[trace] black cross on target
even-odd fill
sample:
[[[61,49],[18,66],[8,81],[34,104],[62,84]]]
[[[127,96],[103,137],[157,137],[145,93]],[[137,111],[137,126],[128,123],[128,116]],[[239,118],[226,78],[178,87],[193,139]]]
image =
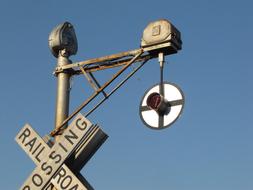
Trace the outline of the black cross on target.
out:
[[[182,112],[184,104],[184,96],[182,90],[176,85],[175,84],[166,82],[167,83],[163,83],[163,85],[159,84],[156,85],[147,90],[142,99],[140,106],[140,116],[144,124],[149,127],[153,129],[162,129],[168,127],[178,119]]]

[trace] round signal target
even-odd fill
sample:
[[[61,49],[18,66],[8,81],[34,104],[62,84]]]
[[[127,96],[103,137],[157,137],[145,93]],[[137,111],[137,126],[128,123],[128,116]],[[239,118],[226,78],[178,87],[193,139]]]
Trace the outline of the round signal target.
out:
[[[185,100],[184,95],[182,91],[176,84],[167,82],[162,83],[164,84],[158,84],[153,86],[149,89],[147,90],[142,99],[139,108],[140,116],[144,124],[150,128],[155,129],[163,129],[168,127],[172,124],[178,119],[182,112],[184,105]]]

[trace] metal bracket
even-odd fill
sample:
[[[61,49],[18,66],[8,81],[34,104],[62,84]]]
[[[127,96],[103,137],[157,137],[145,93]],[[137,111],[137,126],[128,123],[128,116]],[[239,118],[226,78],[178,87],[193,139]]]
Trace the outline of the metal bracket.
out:
[[[66,73],[71,75],[75,75],[76,71],[74,69],[70,68],[66,69],[62,69],[62,67],[56,67],[53,73],[54,76],[56,76],[60,73]]]
[[[97,91],[97,87],[94,83],[93,81],[85,71],[82,66],[81,68],[80,66],[80,69],[85,77],[88,81],[89,83],[95,91]]]
[[[164,55],[167,55],[172,54],[173,50],[177,48],[170,42],[165,42],[167,43],[160,44],[128,51],[110,55],[98,58],[91,59],[66,65],[56,67],[55,72],[56,74],[70,68],[74,69],[74,73],[72,74],[77,75],[82,74],[81,67],[88,73],[107,69],[122,66],[128,64],[129,61],[141,51],[144,53],[136,59],[134,62],[141,62],[147,60],[145,59],[150,59],[158,57],[158,53],[163,51]]]
[[[102,87],[100,85],[92,73],[90,71],[89,73],[85,72],[84,68],[82,67],[80,67],[80,69],[85,77],[88,81],[94,90],[96,91],[100,88]],[[105,97],[107,97],[107,95],[104,90],[102,92]]]
[[[99,90],[101,87],[101,86],[98,82],[94,76],[90,71],[89,73],[90,77],[91,77],[97,86]],[[102,92],[105,98],[107,98],[107,96],[108,96],[104,90],[102,90]]]
[[[105,84],[98,89],[75,110],[69,117],[65,119],[61,125],[56,127],[50,134],[53,137],[57,135],[60,131],[64,130],[64,127],[69,120],[70,120],[79,112],[86,106],[95,98],[116,79],[140,57],[143,53],[142,49],[140,49],[140,50],[137,55],[136,55],[120,70],[114,75],[111,79],[104,83]],[[115,88],[110,94],[110,95],[116,91],[126,80],[132,76],[131,74],[127,79],[121,82],[118,87]],[[91,111],[94,111],[101,103],[98,105],[94,107],[96,108]],[[104,102],[108,97],[107,95],[104,100],[101,101]],[[148,58],[143,64],[143,66],[145,62],[147,62]],[[136,69],[135,73],[137,71]],[[91,112],[87,113],[90,114],[90,113]]]

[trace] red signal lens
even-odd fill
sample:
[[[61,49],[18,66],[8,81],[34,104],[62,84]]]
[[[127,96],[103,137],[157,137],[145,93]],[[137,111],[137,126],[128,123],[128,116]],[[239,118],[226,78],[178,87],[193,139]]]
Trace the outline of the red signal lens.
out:
[[[160,94],[158,93],[153,93],[149,95],[146,102],[149,108],[150,107],[152,109],[156,110],[158,109],[160,104],[162,100],[162,98]]]

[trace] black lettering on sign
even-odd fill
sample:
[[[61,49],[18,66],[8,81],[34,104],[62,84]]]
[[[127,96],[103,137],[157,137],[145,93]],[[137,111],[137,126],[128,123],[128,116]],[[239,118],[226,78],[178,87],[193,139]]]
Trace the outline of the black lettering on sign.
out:
[[[26,138],[30,136],[31,132],[27,127],[19,137],[19,139],[23,138],[22,141],[22,143],[24,143]]]
[[[29,141],[25,144],[25,146],[29,146],[30,147],[29,151],[31,152],[35,143],[36,143],[37,138],[35,137]]]
[[[63,143],[58,143],[61,148],[66,152],[68,152],[66,148],[61,144]]]
[[[60,154],[56,154],[56,151],[52,151],[49,156],[49,158],[52,158],[50,159],[55,160],[55,164],[59,163],[60,162],[62,158]]]
[[[67,176],[62,180],[61,185],[60,185],[63,190],[68,188],[72,182],[72,177],[68,175],[69,176]]]
[[[52,166],[48,165],[47,166],[47,162],[45,162],[41,165],[41,169],[46,172],[48,173],[45,174],[50,175],[52,171]],[[48,170],[49,171],[47,171],[47,170]]]
[[[76,121],[76,125],[78,129],[82,130],[82,131],[86,129],[87,125],[86,121],[84,121],[86,120],[82,121],[82,118],[78,118]]]
[[[66,171],[62,166],[61,168],[57,174],[55,175],[54,179],[57,179],[58,177],[57,184],[59,184],[61,179],[62,178],[66,175]]]
[[[42,177],[38,174],[34,174],[32,178],[32,181],[35,186],[40,187],[42,185],[43,181]]]
[[[30,190],[30,187],[29,186],[25,186],[22,190]]]
[[[64,137],[68,140],[71,145],[75,144],[74,143],[71,139],[78,139],[78,137],[70,128],[69,133],[70,131],[71,135],[65,135]]]
[[[36,153],[36,152],[40,147],[42,144],[40,142],[39,145],[33,150],[32,155]]]
[[[61,190],[78,190],[79,186],[78,184],[74,184],[74,185],[72,184],[73,180],[71,176],[69,175],[67,175],[66,170],[62,167],[59,171],[54,177],[55,181],[56,179],[57,184],[59,184],[61,188]]]
[[[42,147],[40,151],[39,151],[35,157],[35,158],[40,164],[41,160],[39,157],[41,153],[42,153],[45,148],[46,147]]]

